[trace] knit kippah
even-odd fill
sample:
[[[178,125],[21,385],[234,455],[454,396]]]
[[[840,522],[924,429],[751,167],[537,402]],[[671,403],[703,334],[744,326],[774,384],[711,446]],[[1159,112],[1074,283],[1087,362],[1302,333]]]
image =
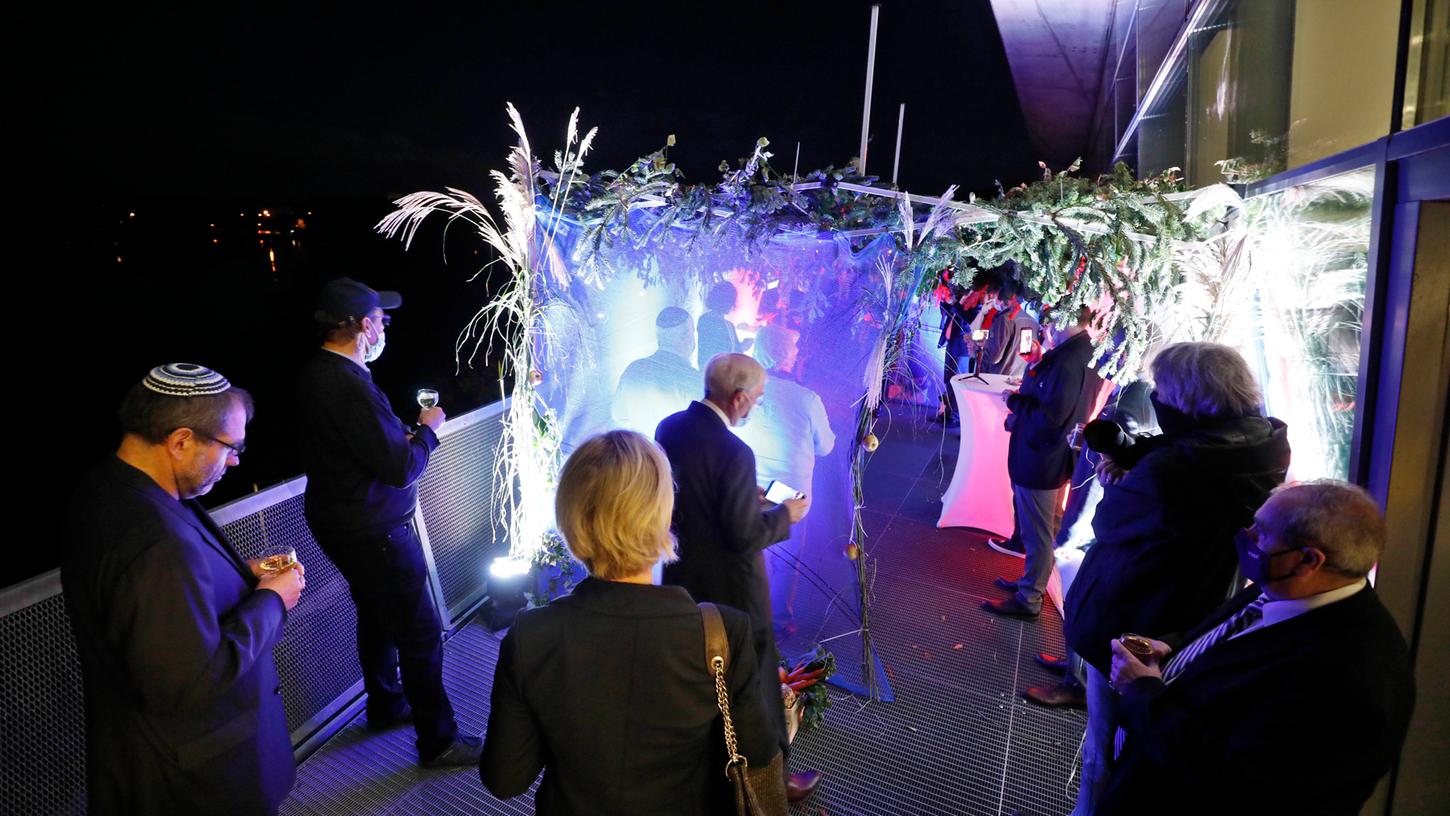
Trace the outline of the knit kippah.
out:
[[[153,392],[164,395],[185,398],[221,394],[231,387],[229,381],[219,373],[203,366],[185,363],[174,363],[154,368],[143,381],[144,387]]]

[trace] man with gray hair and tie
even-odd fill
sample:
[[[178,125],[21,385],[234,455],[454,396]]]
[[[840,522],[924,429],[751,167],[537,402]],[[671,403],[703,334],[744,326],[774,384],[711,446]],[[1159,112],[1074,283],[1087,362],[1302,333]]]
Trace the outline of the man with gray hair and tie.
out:
[[[679,560],[664,567],[664,583],[683,586],[697,602],[706,601],[728,605],[749,613],[761,681],[760,692],[767,710],[781,713],[772,719],[783,752],[789,748],[778,677],[772,668],[779,665],[763,549],[787,538],[791,525],[801,521],[809,507],[810,497],[788,499],[776,506],[766,506],[756,479],[755,457],[749,446],[729,430],[749,422],[752,410],[764,399],[768,375],[758,362],[745,354],[726,352],[711,357],[704,371],[705,396],[661,421],[654,435],[670,462],[677,487],[672,526],[678,541]],[[787,784],[787,795],[800,800],[810,793],[819,775],[797,773]]]
[[[1164,813],[1215,814],[1238,812],[1356,814],[1393,764],[1403,745],[1415,699],[1413,674],[1405,639],[1366,578],[1385,548],[1385,525],[1373,500],[1355,485],[1329,480],[1283,487],[1269,498],[1235,539],[1240,570],[1255,583],[1185,635],[1138,642],[1141,659],[1119,640],[1112,641],[1111,681],[1118,693],[1123,725],[1123,750],[1097,808],[1100,814]]]

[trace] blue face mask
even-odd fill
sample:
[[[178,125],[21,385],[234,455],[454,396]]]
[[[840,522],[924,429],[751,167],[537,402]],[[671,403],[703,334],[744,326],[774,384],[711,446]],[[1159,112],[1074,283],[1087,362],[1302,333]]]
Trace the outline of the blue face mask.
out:
[[[1293,575],[1293,566],[1287,572],[1276,576],[1271,574],[1273,560],[1281,556],[1301,553],[1300,549],[1283,550],[1272,553],[1265,553],[1259,549],[1257,537],[1246,529],[1242,529],[1233,537],[1242,576],[1261,586],[1273,582],[1283,580]]]

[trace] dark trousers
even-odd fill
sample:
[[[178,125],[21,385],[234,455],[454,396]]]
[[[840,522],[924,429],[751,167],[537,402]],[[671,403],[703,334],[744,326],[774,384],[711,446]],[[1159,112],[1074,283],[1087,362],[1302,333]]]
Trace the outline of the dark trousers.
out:
[[[1062,488],[1047,490],[1035,490],[1013,483],[1012,487],[1017,528],[1026,554],[1023,577],[1019,579],[1016,598],[1024,606],[1035,611],[1041,608],[1046,587],[1055,563],[1053,544],[1061,518],[1061,506]]]
[[[958,410],[956,399],[951,383],[952,378],[959,373],[958,358],[948,350],[944,357],[944,367],[943,380],[945,388],[944,398],[945,414],[948,418],[957,416]]]
[[[314,531],[320,545],[346,579],[357,610],[357,646],[367,700],[368,717],[386,719],[401,711],[405,700],[412,708],[419,756],[428,760],[450,746],[457,733],[456,719],[442,682],[442,623],[428,586],[426,562],[415,526],[411,521],[385,534],[336,536]]]

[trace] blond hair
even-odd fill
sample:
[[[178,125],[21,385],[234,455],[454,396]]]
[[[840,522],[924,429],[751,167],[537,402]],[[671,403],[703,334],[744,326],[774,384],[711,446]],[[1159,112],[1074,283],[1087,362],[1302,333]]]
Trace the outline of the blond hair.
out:
[[[633,431],[615,430],[591,437],[575,449],[562,467],[555,501],[556,519],[570,551],[596,577],[610,581],[632,576],[651,568],[657,561],[676,561],[675,540],[669,529],[674,500],[674,488],[669,462],[659,447],[642,435]]]

